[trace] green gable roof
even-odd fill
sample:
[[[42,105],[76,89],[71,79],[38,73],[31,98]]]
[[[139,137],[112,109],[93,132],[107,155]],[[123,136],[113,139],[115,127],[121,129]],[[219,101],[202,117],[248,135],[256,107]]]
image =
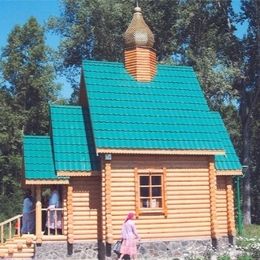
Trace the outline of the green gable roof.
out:
[[[24,161],[24,165],[25,179],[60,179],[56,176],[53,159],[51,142],[50,137],[46,136],[23,136]]]
[[[61,106],[51,105],[50,108],[51,119],[52,137],[54,155],[55,165],[57,171],[86,171],[97,170],[99,166],[95,152],[94,142],[91,139],[91,132],[85,120],[87,118],[85,110],[80,106]]]
[[[240,169],[240,165],[222,121],[219,115],[210,111],[198,81],[194,72],[191,67],[184,67],[160,65],[157,66],[157,73],[151,82],[144,83],[136,81],[132,76],[127,73],[122,63],[110,62],[84,61],[83,66],[83,73],[90,113],[91,120],[96,148],[119,149],[143,149],[196,150],[222,150],[227,149],[225,156],[217,157],[217,166],[220,169]]]

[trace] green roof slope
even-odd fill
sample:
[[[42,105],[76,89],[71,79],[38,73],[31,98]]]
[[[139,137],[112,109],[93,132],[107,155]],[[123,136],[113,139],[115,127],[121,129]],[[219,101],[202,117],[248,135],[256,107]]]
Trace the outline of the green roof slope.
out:
[[[160,65],[157,66],[157,73],[151,82],[144,83],[136,81],[132,76],[127,73],[122,63],[112,62],[107,62],[85,61],[83,64],[83,74],[86,85],[86,91],[96,148],[121,149],[146,149],[219,150],[229,146],[227,138],[223,138],[220,134],[220,117],[210,111],[198,81],[194,72],[191,67],[183,67]],[[222,157],[219,157],[219,167],[224,166],[221,163]],[[230,165],[231,169],[235,169],[236,165]],[[225,162],[230,159],[227,155]]]
[[[53,159],[51,142],[50,137],[46,136],[23,136],[24,162],[24,170],[26,179],[60,179],[56,176]]]
[[[216,126],[219,130],[219,134],[218,134],[222,141],[223,146],[225,150],[225,155],[218,155],[214,157],[216,157],[215,164],[217,170],[224,170],[241,169],[241,165],[230,138],[229,134],[226,129],[222,119],[218,112],[213,112],[218,119],[219,119],[218,122]]]
[[[55,166],[57,171],[86,171],[97,170],[99,166],[95,152],[94,142],[91,139],[91,130],[88,125],[85,121],[86,115],[86,111],[80,106],[69,106],[51,105],[50,107],[52,134],[52,138],[54,154]]]

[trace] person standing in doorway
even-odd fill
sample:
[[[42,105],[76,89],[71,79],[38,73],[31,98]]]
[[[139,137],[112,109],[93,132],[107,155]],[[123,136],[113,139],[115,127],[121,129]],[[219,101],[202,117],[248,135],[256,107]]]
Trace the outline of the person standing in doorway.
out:
[[[35,224],[34,217],[34,201],[31,194],[31,190],[26,190],[23,202],[23,211],[22,226],[21,233],[24,234],[33,234],[34,230],[34,222]]]
[[[126,255],[130,255],[130,259],[135,260],[137,259],[137,241],[141,240],[137,232],[134,221],[135,215],[133,212],[129,212],[122,226],[121,237],[122,235],[122,243],[120,251],[121,256],[120,254],[119,260],[124,259],[122,258]]]
[[[62,213],[60,210],[56,210],[56,209],[61,208],[61,204],[59,191],[55,185],[54,185],[52,186],[51,187],[51,194],[48,202],[47,215],[48,215],[47,220],[46,227],[51,230],[50,231],[51,234],[55,234],[55,230],[57,230],[57,234],[61,234],[62,226]]]

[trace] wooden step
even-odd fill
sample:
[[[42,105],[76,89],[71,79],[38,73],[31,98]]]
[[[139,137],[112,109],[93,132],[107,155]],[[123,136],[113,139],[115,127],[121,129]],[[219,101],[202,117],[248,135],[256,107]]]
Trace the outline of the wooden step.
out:
[[[34,252],[34,246],[32,247],[28,247],[25,245],[24,244],[22,249],[18,249],[17,246],[18,245],[9,245],[11,246],[0,247],[0,253],[4,253],[4,252],[8,251],[9,248],[13,248],[14,252],[25,252],[29,253]]]
[[[46,242],[62,241],[66,241],[67,237],[64,235],[48,235],[50,236],[46,235],[43,235],[42,238],[43,241]]]
[[[0,255],[4,260],[5,258],[12,259],[32,259],[34,255],[35,251],[35,247],[33,238],[35,237],[32,235],[28,235],[21,237],[17,236],[9,240],[4,244],[0,246]],[[30,246],[26,244],[28,237],[31,238],[32,238],[33,243]],[[22,247],[23,248],[19,249],[17,247],[20,243]],[[10,248],[13,252],[14,253],[9,253]]]
[[[4,248],[8,248],[10,247],[17,248],[17,246],[20,242],[22,244],[22,249],[29,249],[34,248],[34,241],[30,246],[26,244],[26,241],[21,242],[22,241],[12,241],[14,242],[9,242],[4,244],[0,246],[0,250]]]
[[[9,259],[24,259],[22,260],[28,259],[32,259],[34,255],[34,253],[15,253],[10,255],[6,254],[5,257],[7,257]]]

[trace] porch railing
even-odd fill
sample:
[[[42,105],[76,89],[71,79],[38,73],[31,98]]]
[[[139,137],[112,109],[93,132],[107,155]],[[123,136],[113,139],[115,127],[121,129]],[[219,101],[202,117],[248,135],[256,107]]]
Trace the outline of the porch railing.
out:
[[[5,243],[7,239],[12,239],[15,235],[20,236],[21,236],[21,229],[20,229],[22,221],[22,214],[15,216],[5,221],[0,223],[0,244],[4,244]]]
[[[46,216],[46,220],[43,224],[43,229],[44,235],[60,235],[64,234],[64,209],[62,208],[56,208],[49,210],[46,208],[42,208],[42,215],[45,214]],[[5,221],[0,223],[0,244],[4,244],[9,238],[9,240],[11,239],[15,236],[20,237],[21,235],[22,217],[24,216],[21,214],[19,214]]]
[[[42,208],[42,215],[45,214],[45,223],[43,223],[44,227],[43,228],[44,235],[60,235],[64,234],[64,210],[63,208],[56,208],[50,209],[46,208]]]

